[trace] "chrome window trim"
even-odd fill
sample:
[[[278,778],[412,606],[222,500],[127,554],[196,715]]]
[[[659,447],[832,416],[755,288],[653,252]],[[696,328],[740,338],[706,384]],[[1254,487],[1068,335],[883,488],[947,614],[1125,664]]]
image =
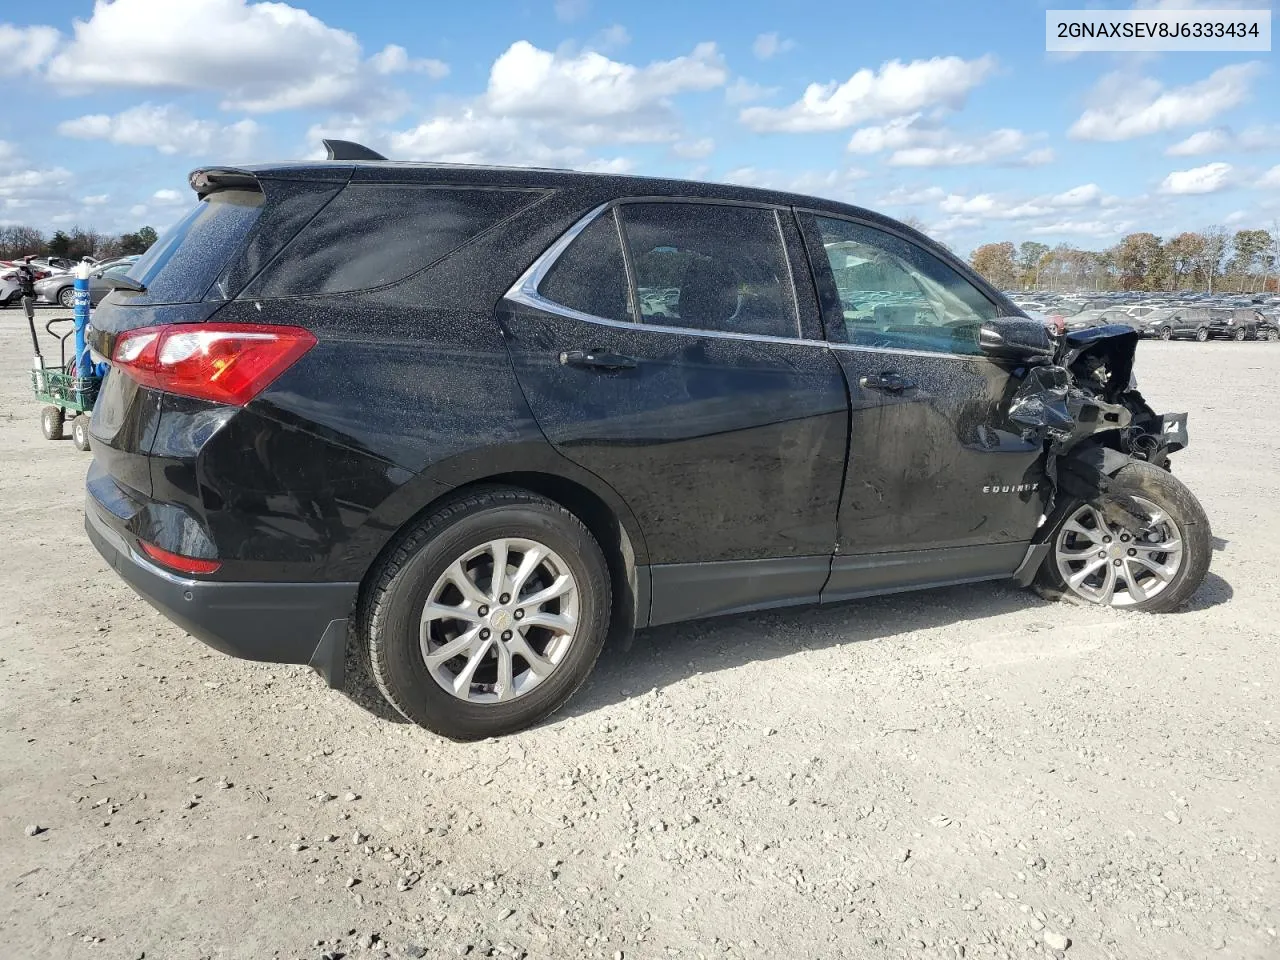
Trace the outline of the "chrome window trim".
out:
[[[709,202],[690,198],[628,198],[603,202],[578,220],[529,266],[506,293],[505,299],[568,319],[617,329],[676,334],[688,336],[826,348],[836,350],[933,358],[949,358],[963,360],[989,360],[983,355],[965,355],[942,351],[927,351],[837,343],[821,340],[752,334],[615,320],[590,314],[562,305],[543,296],[538,289],[555,262],[586,228],[600,216],[623,203],[655,200]],[[737,203],[734,205],[759,206],[753,204]],[[765,208],[776,212],[780,207]],[[797,303],[797,325],[799,320]]]

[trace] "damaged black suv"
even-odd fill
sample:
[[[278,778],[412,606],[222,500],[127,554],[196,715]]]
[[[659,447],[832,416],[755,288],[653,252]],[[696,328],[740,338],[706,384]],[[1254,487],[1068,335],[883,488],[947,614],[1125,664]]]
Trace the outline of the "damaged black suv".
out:
[[[1120,608],[1169,611],[1195,592],[1210,563],[1210,527],[1196,499],[1169,472],[1169,455],[1186,444],[1185,416],[1157,416],[1134,389],[1135,331],[1105,326],[1054,339],[944,248],[903,224],[859,208],[803,196],[731,186],[560,171],[391,163],[354,144],[333,143],[328,162],[198,169],[190,179],[200,203],[132,268],[130,289],[116,289],[94,313],[91,345],[113,364],[92,417],[86,525],[91,540],[130,586],[185,629],[219,650],[254,659],[310,664],[340,687],[350,651],[404,717],[456,739],[518,730],[560,707],[589,674],[607,635],[690,618],[1004,578]]]

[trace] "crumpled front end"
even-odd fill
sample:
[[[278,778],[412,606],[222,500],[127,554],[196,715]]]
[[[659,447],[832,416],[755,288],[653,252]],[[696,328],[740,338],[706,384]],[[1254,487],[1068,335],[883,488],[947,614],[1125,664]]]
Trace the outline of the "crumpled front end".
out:
[[[1059,339],[1053,360],[1030,368],[1010,401],[1008,415],[1025,440],[1037,440],[1045,444],[1047,489],[1044,519],[1033,543],[1045,543],[1061,521],[1065,509],[1076,500],[1097,504],[1110,521],[1122,527],[1133,527],[1148,519],[1124,498],[1100,498],[1109,488],[1109,479],[1131,460],[1146,461],[1167,471],[1171,455],[1188,445],[1187,413],[1156,414],[1137,389],[1133,372],[1139,333],[1126,325],[1110,325],[1070,333]],[[1037,564],[1026,564],[1018,577],[1028,583]]]

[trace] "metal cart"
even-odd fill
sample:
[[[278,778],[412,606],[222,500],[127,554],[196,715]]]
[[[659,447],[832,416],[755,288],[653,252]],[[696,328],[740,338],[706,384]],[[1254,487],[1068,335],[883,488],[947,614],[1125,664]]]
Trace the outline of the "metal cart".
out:
[[[77,333],[75,317],[62,317],[49,320],[45,325],[46,332],[59,342],[59,360],[57,364],[45,362],[40,352],[34,320],[29,321],[35,354],[31,371],[31,382],[36,399],[46,403],[41,416],[41,429],[46,439],[57,440],[64,438],[64,427],[69,411],[72,415],[71,430],[73,442],[80,451],[90,450],[88,427],[89,420],[102,380],[96,369],[76,356],[67,357],[67,341]],[[59,336],[52,327],[62,323],[71,323],[72,328]]]

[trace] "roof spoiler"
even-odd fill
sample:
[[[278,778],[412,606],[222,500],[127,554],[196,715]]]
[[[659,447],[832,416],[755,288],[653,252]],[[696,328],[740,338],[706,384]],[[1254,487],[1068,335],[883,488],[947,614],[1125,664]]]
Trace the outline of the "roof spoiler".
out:
[[[323,143],[327,152],[327,161],[386,161],[386,157],[361,144],[350,141],[337,139],[323,139]]]
[[[255,174],[248,170],[233,168],[201,168],[192,172],[189,177],[190,186],[201,199],[214,192],[225,189],[262,190],[262,186]]]

